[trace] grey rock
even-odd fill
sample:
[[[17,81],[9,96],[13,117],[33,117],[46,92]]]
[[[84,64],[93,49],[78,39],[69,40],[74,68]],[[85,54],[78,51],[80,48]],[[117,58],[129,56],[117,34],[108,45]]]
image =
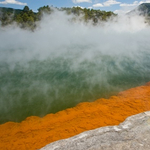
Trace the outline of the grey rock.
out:
[[[64,140],[60,140],[49,144],[41,149],[39,150],[150,150],[150,111],[142,113],[132,116],[126,119],[124,122],[117,126],[113,126],[103,127],[93,130],[87,131],[73,137]]]

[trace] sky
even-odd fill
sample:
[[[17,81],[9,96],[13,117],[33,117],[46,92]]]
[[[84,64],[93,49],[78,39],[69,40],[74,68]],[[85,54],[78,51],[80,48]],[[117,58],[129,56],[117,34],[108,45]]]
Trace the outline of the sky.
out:
[[[68,7],[79,6],[84,8],[97,9],[108,11],[112,11],[116,13],[125,13],[137,7],[139,4],[144,3],[150,3],[150,0],[136,0],[138,1],[132,0],[96,0],[0,0],[0,7],[9,7],[19,9],[23,9],[25,5],[30,6],[28,7],[34,11],[37,11],[38,8],[43,6],[46,5],[52,6],[60,8],[61,7]]]

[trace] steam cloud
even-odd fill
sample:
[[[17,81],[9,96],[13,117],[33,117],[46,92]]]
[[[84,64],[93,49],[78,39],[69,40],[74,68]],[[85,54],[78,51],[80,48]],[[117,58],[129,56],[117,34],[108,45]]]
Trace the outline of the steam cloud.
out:
[[[102,97],[107,97],[120,91],[128,88],[143,84],[150,80],[149,72],[150,74],[150,27],[144,22],[144,18],[137,16],[131,17],[123,16],[104,23],[100,23],[95,26],[90,23],[86,24],[78,21],[74,22],[72,21],[72,16],[55,11],[52,15],[46,16],[43,17],[42,21],[37,23],[38,25],[37,29],[33,32],[27,30],[23,30],[13,25],[1,28],[0,29],[0,113],[1,123],[8,121],[20,121],[31,115],[35,115],[42,116],[48,113],[55,112],[70,107],[74,106],[80,102],[85,101],[92,101]]]

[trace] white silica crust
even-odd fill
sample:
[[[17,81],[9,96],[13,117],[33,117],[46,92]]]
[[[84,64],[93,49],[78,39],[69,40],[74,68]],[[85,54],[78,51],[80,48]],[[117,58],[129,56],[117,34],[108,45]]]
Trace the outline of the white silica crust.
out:
[[[93,130],[87,131],[73,137],[63,140],[61,140],[51,143],[44,147],[39,150],[104,150],[123,150],[127,149],[132,150],[150,150],[150,126],[149,122],[150,118],[150,111],[147,112],[141,113],[127,118],[124,122],[117,126],[111,126],[103,127]]]

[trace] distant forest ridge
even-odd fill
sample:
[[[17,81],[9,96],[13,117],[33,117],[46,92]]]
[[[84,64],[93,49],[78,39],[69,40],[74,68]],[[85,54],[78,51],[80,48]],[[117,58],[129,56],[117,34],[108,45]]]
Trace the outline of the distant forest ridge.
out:
[[[138,6],[138,11],[140,11],[142,15],[145,15],[150,16],[150,3],[144,3]]]
[[[82,16],[81,20],[85,22],[89,22],[90,21],[94,23],[92,24],[96,24],[99,22],[103,21],[107,21],[109,18],[117,16],[118,15],[110,11],[105,11],[90,9],[78,7],[67,8],[65,7],[61,8],[57,8],[51,7],[47,5],[47,6],[40,7],[38,10],[38,12],[34,12],[27,6],[25,6],[22,10],[20,9],[16,9],[10,8],[0,7],[0,20],[1,26],[5,26],[15,22],[22,28],[26,28],[35,29],[37,20],[38,21],[40,21],[44,13],[48,14],[52,14],[54,10],[62,11],[66,12],[67,15],[73,14],[74,18],[73,17],[74,22],[78,16]],[[133,14],[138,11],[139,13],[140,11],[139,15],[142,15],[147,16],[148,19],[150,16],[150,3],[144,3],[140,5],[135,9],[128,13],[129,14]]]
[[[128,13],[129,14],[133,14],[138,12],[139,15],[148,16],[150,16],[150,3],[143,3],[136,8]]]
[[[63,11],[65,11],[68,15],[72,14],[76,17],[81,15],[83,16],[82,19],[83,21],[87,22],[91,20],[92,21],[96,24],[99,21],[105,21],[112,16],[116,16],[117,15],[110,11],[107,11],[109,12],[99,10],[89,9],[86,8],[82,9],[81,7],[63,8],[59,8],[49,7],[48,5],[46,6],[40,7],[38,10],[38,12],[34,12],[27,6],[24,7],[23,10],[19,9],[15,9],[11,8],[0,7],[0,17],[1,25],[4,26],[5,26],[14,22],[16,22],[19,26],[23,28],[28,27],[32,29],[36,28],[35,27],[35,23],[36,21],[40,21],[43,15],[43,13],[50,14],[52,14],[54,10]]]

